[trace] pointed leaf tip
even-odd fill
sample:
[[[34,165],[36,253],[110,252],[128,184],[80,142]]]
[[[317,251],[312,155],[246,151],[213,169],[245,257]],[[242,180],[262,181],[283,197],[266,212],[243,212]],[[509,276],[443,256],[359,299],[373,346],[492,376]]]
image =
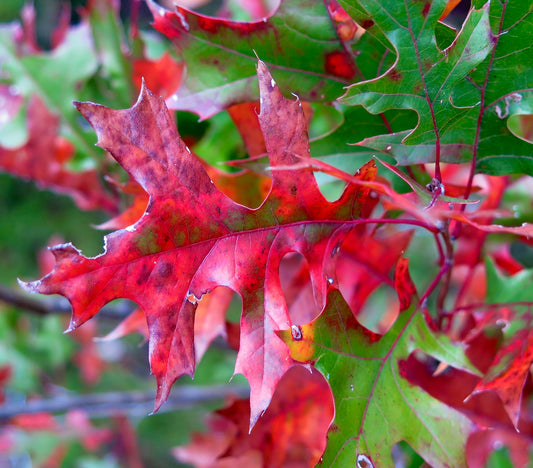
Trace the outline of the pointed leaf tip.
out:
[[[68,327],[63,333],[64,334],[68,334],[74,331],[78,326],[78,325],[74,319],[75,318],[71,318]]]
[[[27,282],[23,281],[19,278],[17,278],[17,281],[20,287],[25,291],[29,293],[39,293],[38,288],[41,282],[40,280],[35,281],[31,282]]]

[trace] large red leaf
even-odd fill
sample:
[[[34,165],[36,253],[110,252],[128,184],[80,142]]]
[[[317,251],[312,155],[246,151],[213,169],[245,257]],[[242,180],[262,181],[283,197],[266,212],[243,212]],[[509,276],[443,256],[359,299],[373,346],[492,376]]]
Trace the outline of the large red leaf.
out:
[[[119,297],[131,299],[139,304],[146,315],[149,331],[149,353],[151,369],[158,382],[156,409],[164,402],[174,381],[183,374],[193,375],[195,364],[193,329],[195,308],[204,294],[218,286],[227,286],[241,295],[243,304],[240,344],[235,371],[245,375],[251,385],[251,424],[268,405],[278,381],[293,364],[286,346],[273,331],[290,328],[291,324],[279,279],[279,262],[289,252],[298,252],[307,260],[317,309],[324,308],[328,284],[335,284],[336,247],[355,225],[372,221],[358,218],[368,200],[369,188],[350,185],[338,201],[331,203],[324,199],[311,172],[298,170],[273,171],[272,190],[259,209],[251,209],[236,203],[217,189],[198,160],[193,156],[180,138],[163,101],[143,88],[138,101],[131,109],[115,111],[93,103],[78,103],[77,107],[96,130],[99,144],[111,154],[151,197],[146,211],[138,223],[106,236],[106,252],[94,258],[85,257],[69,243],[53,248],[56,259],[55,269],[41,280],[24,285],[28,291],[48,294],[57,293],[68,298],[74,308],[69,330],[74,329],[95,315],[103,305]],[[258,68],[261,98],[260,122],[271,167],[288,166],[309,158],[307,125],[299,102],[284,98],[264,65],[260,62]],[[372,180],[376,170],[374,163],[370,163],[357,177]]]

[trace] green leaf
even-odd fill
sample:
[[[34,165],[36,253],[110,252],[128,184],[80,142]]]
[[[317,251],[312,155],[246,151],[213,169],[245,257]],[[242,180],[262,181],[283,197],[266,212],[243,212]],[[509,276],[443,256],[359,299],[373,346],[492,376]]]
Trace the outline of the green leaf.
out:
[[[498,175],[518,173],[531,173],[533,169],[532,144],[525,139],[519,138],[520,131],[517,127],[517,116],[531,113],[533,97],[533,70],[527,65],[533,61],[532,31],[533,7],[529,2],[475,2],[474,7],[482,9],[471,11],[458,35],[448,48],[441,53],[435,44],[445,44],[450,38],[450,33],[434,25],[444,2],[433,2],[424,21],[422,13],[429,3],[409,2],[407,10],[401,2],[381,2],[377,4],[361,1],[360,5],[368,5],[369,12],[390,40],[398,55],[396,65],[380,78],[353,85],[344,98],[345,103],[362,105],[373,114],[390,108],[413,109],[421,120],[412,130],[366,137],[358,144],[391,155],[402,165],[436,161],[436,129],[439,134],[440,157],[442,161],[456,163],[475,161],[477,172]],[[411,31],[416,42],[409,38]]]
[[[152,1],[148,2],[154,17],[154,27],[173,40],[188,68],[187,78],[175,95],[167,100],[167,105],[173,109],[188,110],[207,118],[235,103],[259,100],[255,65],[258,58],[267,64],[280,88],[295,93],[303,100],[317,102],[333,101],[341,95],[345,86],[360,78],[354,59],[355,53],[339,39],[326,5],[322,2],[306,0],[283,0],[273,16],[260,21],[240,22],[203,16],[181,7],[174,12],[163,9]],[[369,61],[365,59],[371,48],[361,46],[362,56],[361,62],[374,71],[379,63],[379,56]],[[372,48],[384,48],[374,42]]]
[[[490,55],[470,73],[468,79],[460,83],[453,92],[451,98],[454,105],[463,106],[475,102],[480,104],[468,112],[461,121],[456,122],[449,135],[450,140],[461,141],[472,144],[476,155],[476,171],[485,173],[499,175],[514,173],[530,173],[533,169],[532,145],[516,137],[509,129],[511,116],[530,112],[533,83],[533,71],[529,65],[533,60],[532,32],[533,14],[533,4],[529,2],[490,2],[490,23],[494,45]]]
[[[446,337],[432,333],[420,312],[413,307],[401,312],[392,328],[384,335],[375,334],[363,327],[354,317],[338,291],[331,290],[326,308],[319,318],[295,332],[290,330],[278,333],[290,348],[292,357],[303,362],[313,362],[329,382],[335,399],[336,415],[328,436],[328,442],[322,465],[335,467],[356,466],[357,461],[368,457],[376,467],[393,467],[391,448],[403,439],[432,466],[465,466],[464,442],[475,425],[467,418],[410,383],[403,376],[406,360],[413,351],[418,350],[460,369],[476,372],[466,357],[462,345],[454,344]]]
[[[437,141],[436,132],[442,132],[469,110],[455,108],[449,100],[450,94],[456,84],[465,78],[470,70],[478,65],[490,51],[492,44],[489,24],[488,9],[472,10],[465,21],[463,27],[451,45],[444,51],[439,50],[436,44],[435,29],[439,17],[445,6],[446,1],[424,2],[404,2],[359,0],[360,4],[388,38],[397,56],[394,66],[379,78],[355,84],[349,88],[342,101],[351,105],[361,105],[370,112],[376,114],[391,109],[411,109],[417,112],[419,119],[418,126],[402,140],[404,144],[433,144]],[[434,160],[434,151],[427,156]]]

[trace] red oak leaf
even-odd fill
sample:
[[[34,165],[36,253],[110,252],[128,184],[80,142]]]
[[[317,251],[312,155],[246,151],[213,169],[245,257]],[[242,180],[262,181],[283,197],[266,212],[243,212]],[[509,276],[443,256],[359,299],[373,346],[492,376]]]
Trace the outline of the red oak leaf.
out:
[[[273,172],[272,189],[259,209],[250,209],[233,201],[215,187],[201,163],[193,156],[180,138],[163,100],[154,96],[144,87],[133,108],[117,111],[91,103],[77,103],[78,108],[96,130],[99,144],[111,154],[150,196],[148,207],[140,220],[135,224],[106,236],[106,252],[94,258],[85,257],[69,243],[53,248],[56,259],[54,270],[38,282],[23,284],[28,291],[49,294],[58,293],[68,298],[73,308],[70,331],[93,317],[107,302],[120,297],[134,300],[145,312],[149,331],[149,360],[158,383],[155,409],[164,402],[174,381],[183,374],[193,375],[195,364],[194,339],[194,314],[201,296],[219,286],[227,286],[242,297],[243,309],[240,327],[240,344],[235,371],[244,374],[251,386],[251,425],[269,404],[278,381],[293,364],[286,346],[273,331],[292,326],[279,280],[279,264],[288,252],[298,252],[307,260],[317,309],[324,308],[328,287],[336,282],[334,246],[357,225],[376,221],[358,216],[366,210],[370,188],[349,185],[338,201],[331,203],[323,197],[311,172],[295,170],[275,171],[276,166],[289,166],[310,157],[307,124],[300,103],[283,97],[264,64],[260,61],[258,68],[261,98],[260,122]],[[375,171],[363,170],[358,177],[372,178]]]
[[[114,212],[117,203],[106,193],[99,180],[97,172],[93,170],[89,170],[81,172],[72,172],[65,167],[64,162],[74,154],[74,147],[66,140],[58,135],[59,119],[48,110],[38,97],[34,96],[30,101],[27,112],[28,130],[28,142],[19,148],[11,149],[0,147],[0,170],[24,179],[32,180],[40,186],[71,196],[81,209],[103,209]]]
[[[518,427],[521,407],[523,389],[533,361],[533,331],[522,330],[522,332],[515,335],[514,339],[498,352],[492,365],[497,366],[500,361],[510,356],[514,356],[511,363],[507,366],[505,370],[496,377],[491,379],[486,378],[478,384],[472,393],[474,395],[481,392],[492,390],[496,392],[501,399],[508,414],[515,427]]]
[[[266,148],[258,116],[260,106],[258,102],[246,102],[248,103],[237,104],[228,108],[227,111],[236,126],[248,152],[249,157],[262,156],[266,154]],[[306,102],[302,102],[302,107],[307,120],[308,128],[310,124],[313,114],[313,110],[310,104]]]
[[[330,390],[325,380],[316,371],[312,372],[298,365],[283,377],[267,411],[250,433],[248,429],[249,411],[249,404],[247,400],[238,400],[228,407],[215,413],[208,422],[210,434],[194,434],[190,444],[174,449],[174,455],[182,462],[190,463],[199,468],[219,468],[223,466],[237,466],[237,460],[244,462],[244,466],[268,466],[305,467],[314,466],[318,461],[325,447],[327,431],[333,416],[333,404]]]
[[[221,170],[208,164],[200,158],[192,154],[195,157],[201,162],[208,175],[218,189],[238,203],[248,206],[259,206],[264,200],[270,188],[271,182],[268,177],[253,173],[245,169],[237,173],[228,173]],[[119,215],[97,226],[100,229],[123,229],[133,224],[141,218],[145,211],[150,197],[136,181],[130,181],[125,184],[121,184],[108,177],[107,181],[118,189],[122,193],[133,196],[133,203],[128,209]]]

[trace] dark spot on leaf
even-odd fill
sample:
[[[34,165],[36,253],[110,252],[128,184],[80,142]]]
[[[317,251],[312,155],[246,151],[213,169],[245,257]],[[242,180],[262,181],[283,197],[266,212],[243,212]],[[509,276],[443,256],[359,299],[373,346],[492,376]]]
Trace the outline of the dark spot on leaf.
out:
[[[428,14],[430,10],[431,5],[430,2],[426,2],[424,5],[422,12],[422,16],[426,17]]]
[[[151,271],[149,267],[145,264],[143,264],[142,268],[137,277],[136,282],[139,286],[143,284],[147,281],[150,275]]]
[[[398,71],[396,69],[392,69],[387,75],[392,81],[397,82],[401,80],[402,76],[402,74]]]
[[[361,328],[361,329],[364,335],[366,336],[370,343],[373,343],[377,341],[381,338],[381,335],[375,333],[368,329],[364,327]]]
[[[173,267],[171,263],[169,262],[164,262],[157,266],[159,267],[158,268],[157,273],[162,277],[169,277],[173,272]]]
[[[198,23],[198,27],[208,33],[212,34],[216,34],[218,29],[219,23],[219,21],[213,20],[213,19],[201,16],[197,16]]]
[[[371,19],[366,19],[362,21],[361,25],[364,29],[368,29],[372,27],[375,24],[373,20]]]
[[[325,62],[325,71],[329,74],[339,77],[347,79],[351,79],[355,74],[355,70],[351,61],[347,55],[342,52],[338,51],[334,51],[326,55]]]

